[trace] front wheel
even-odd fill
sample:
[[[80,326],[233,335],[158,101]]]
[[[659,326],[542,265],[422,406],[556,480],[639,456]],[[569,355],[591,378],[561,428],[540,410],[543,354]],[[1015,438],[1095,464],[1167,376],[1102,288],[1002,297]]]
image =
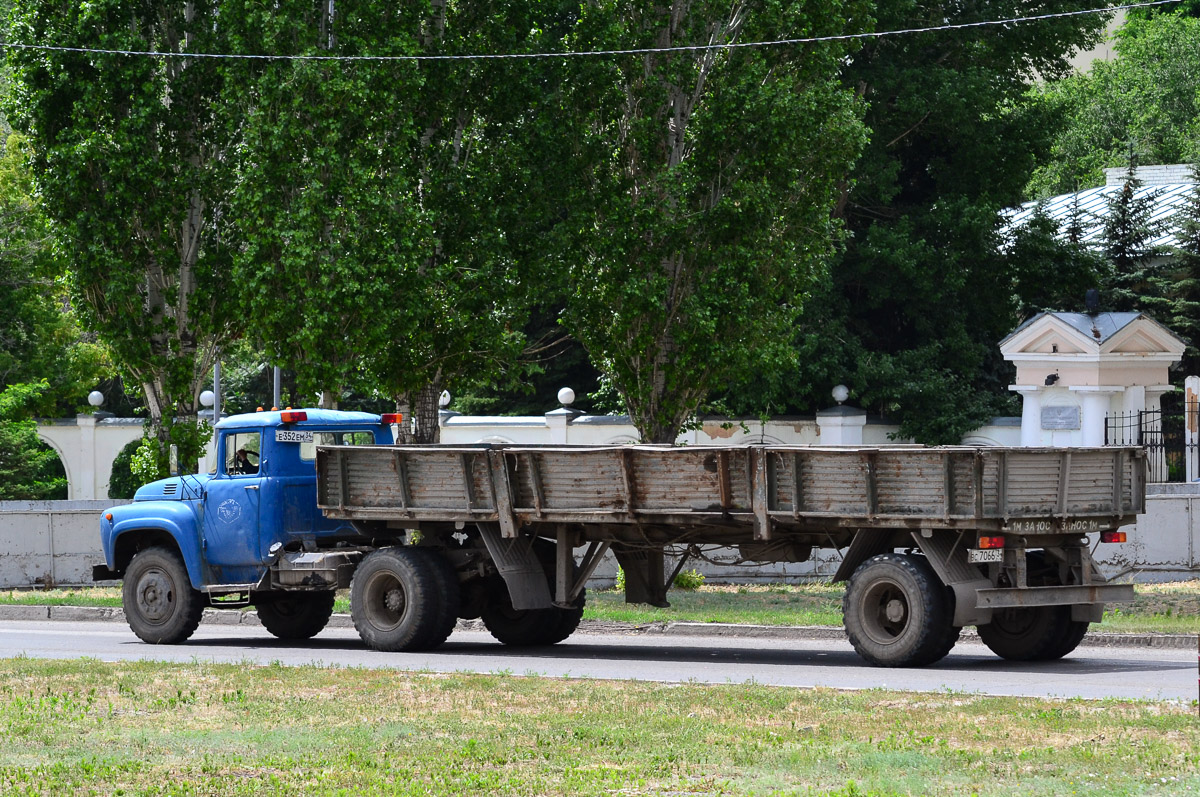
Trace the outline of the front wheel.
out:
[[[943,586],[923,557],[890,553],[875,556],[860,565],[851,577],[843,599],[844,623],[850,642],[858,653],[871,664],[892,667],[923,666],[939,660],[948,653],[957,637],[951,624],[952,616]]]
[[[189,639],[198,626],[202,615],[204,603],[201,593],[192,588],[184,562],[177,552],[164,547],[156,546],[141,551],[134,556],[125,573],[123,584],[123,607],[130,629],[143,641],[154,644],[177,644]]]
[[[259,619],[266,630],[280,639],[299,640],[311,638],[325,628],[333,612],[335,597],[335,592],[329,591],[284,593],[256,605]]]

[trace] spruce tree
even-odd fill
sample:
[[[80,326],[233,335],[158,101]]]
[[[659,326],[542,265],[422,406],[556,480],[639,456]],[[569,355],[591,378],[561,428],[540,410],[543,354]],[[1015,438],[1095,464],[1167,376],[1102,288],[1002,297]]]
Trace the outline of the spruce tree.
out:
[[[1189,343],[1182,362],[1184,374],[1200,374],[1200,266],[1200,163],[1193,164],[1191,172],[1195,185],[1180,210],[1173,219],[1176,242],[1172,250],[1174,257],[1172,265],[1174,280],[1169,326]]]
[[[1142,184],[1136,175],[1136,159],[1131,157],[1124,181],[1119,191],[1108,198],[1103,229],[1103,251],[1110,268],[1104,295],[1107,310],[1144,312],[1164,322],[1170,318],[1170,302],[1167,297],[1166,280],[1160,261],[1161,255],[1153,245],[1153,240],[1161,231],[1161,225],[1152,218],[1159,191],[1138,195]]]

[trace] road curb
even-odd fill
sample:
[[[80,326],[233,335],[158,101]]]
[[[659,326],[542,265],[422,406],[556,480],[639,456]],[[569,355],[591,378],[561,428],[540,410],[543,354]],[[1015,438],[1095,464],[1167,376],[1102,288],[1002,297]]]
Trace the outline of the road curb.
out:
[[[682,622],[667,622],[642,625],[604,621],[583,620],[579,628],[579,634],[621,633],[691,637],[731,637],[809,640],[846,640],[844,628],[828,626],[775,626]],[[54,621],[125,622],[124,610],[113,607],[49,606],[31,605],[2,605],[0,609],[0,621]],[[1181,649],[1197,649],[1198,636],[1189,634],[1117,633],[1091,632],[1083,639],[1082,646]],[[202,624],[261,626],[257,613],[253,610],[205,609]],[[349,614],[333,614],[327,627],[344,628],[354,627]],[[486,630],[480,620],[459,620],[457,628],[464,630]],[[978,634],[973,629],[964,629],[960,637],[961,642],[979,642]]]

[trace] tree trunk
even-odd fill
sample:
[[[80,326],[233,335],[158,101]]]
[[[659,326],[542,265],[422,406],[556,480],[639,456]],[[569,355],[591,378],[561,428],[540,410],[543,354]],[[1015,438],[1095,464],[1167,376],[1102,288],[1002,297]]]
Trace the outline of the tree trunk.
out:
[[[439,403],[442,387],[440,379],[426,385],[418,390],[405,393],[397,398],[397,411],[403,415],[402,422],[399,426],[398,443],[407,444],[436,444],[440,442]]]

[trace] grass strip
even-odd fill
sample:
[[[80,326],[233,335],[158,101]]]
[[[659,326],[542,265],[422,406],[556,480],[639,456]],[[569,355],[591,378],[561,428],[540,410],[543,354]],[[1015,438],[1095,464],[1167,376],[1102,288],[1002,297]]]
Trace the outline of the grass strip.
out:
[[[605,794],[1040,795],[1173,794],[1200,789],[1200,726],[1193,707],[1161,702],[1050,700],[880,691],[845,692],[741,685],[658,684],[462,674],[441,675],[341,668],[52,660],[0,659],[0,794],[479,794]]]
[[[841,602],[844,584],[807,583],[802,584],[738,585],[704,585],[694,590],[672,590],[668,595],[671,607],[661,608],[624,603],[623,593],[613,590],[588,592],[585,619],[643,624],[674,621],[747,624],[776,626],[842,626]],[[1200,580],[1162,584],[1138,585],[1135,603],[1109,605],[1102,623],[1093,625],[1093,630],[1117,633],[1200,633]],[[0,604],[67,605],[120,607],[121,601],[120,588],[89,588],[0,592]],[[348,593],[342,592],[335,605],[335,612],[349,612]]]

